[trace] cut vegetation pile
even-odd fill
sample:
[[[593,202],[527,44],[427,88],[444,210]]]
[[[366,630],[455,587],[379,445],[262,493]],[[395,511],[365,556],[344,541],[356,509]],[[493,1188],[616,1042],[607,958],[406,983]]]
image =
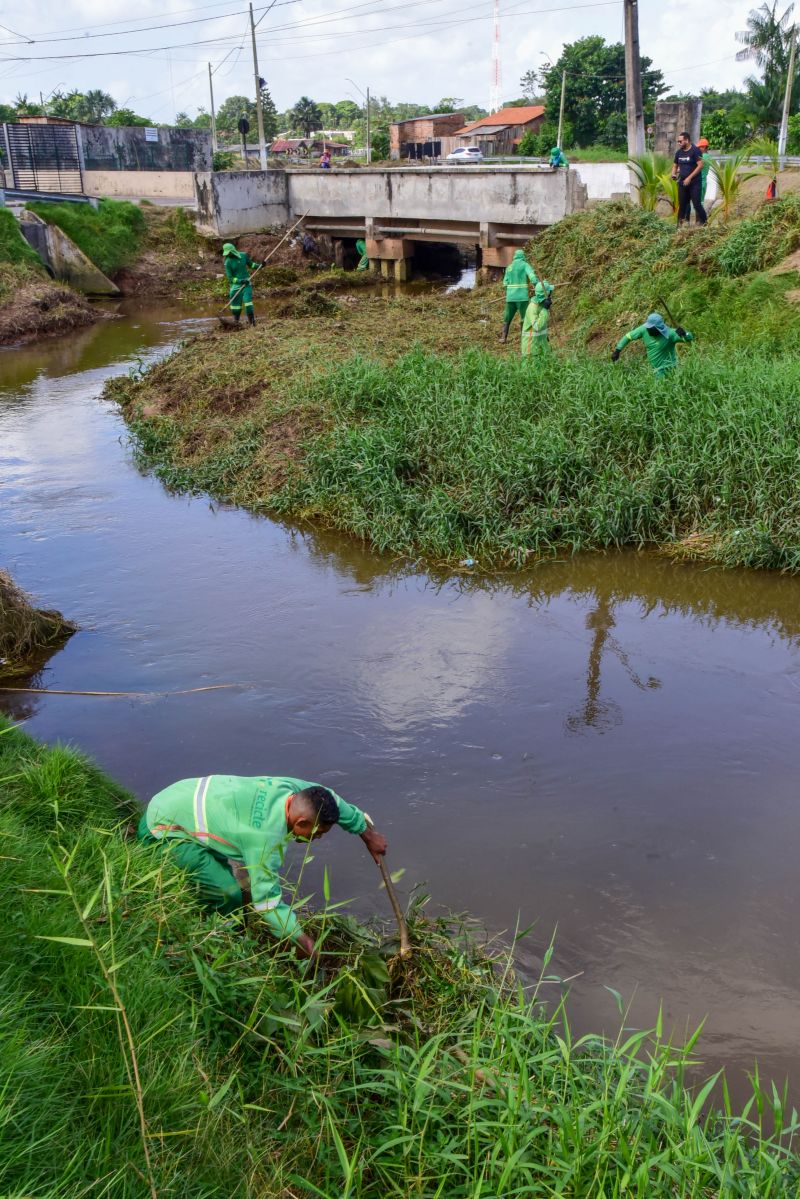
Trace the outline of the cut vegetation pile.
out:
[[[621,1033],[615,1041],[572,1035],[562,1006],[545,1015],[537,988],[519,988],[506,960],[489,958],[453,923],[411,917],[416,950],[410,969],[401,971],[378,935],[328,911],[311,920],[335,966],[325,978],[220,919],[198,915],[177,873],[151,850],[121,837],[117,821],[131,813],[131,800],[85,759],[64,747],[46,748],[0,721],[0,826],[4,849],[4,885],[0,892],[0,937],[2,944],[0,1192],[49,1199],[97,1193],[120,1199],[291,1196],[297,1199],[474,1199],[478,1196],[636,1196],[640,1199],[700,1199],[712,1195],[789,1198],[800,1184],[800,1163],[792,1148],[797,1123],[776,1091],[758,1086],[744,1112],[710,1106],[711,1082],[690,1092],[683,1081],[695,1044],[679,1049],[661,1031]]]
[[[7,209],[0,208],[0,345],[26,341],[42,335],[64,332],[76,327],[93,323],[98,318],[85,298],[65,286],[51,282],[38,255],[21,235],[17,221]]]
[[[76,626],[56,611],[36,608],[31,600],[14,582],[6,571],[0,569],[0,676],[28,673],[38,666],[76,630]]]

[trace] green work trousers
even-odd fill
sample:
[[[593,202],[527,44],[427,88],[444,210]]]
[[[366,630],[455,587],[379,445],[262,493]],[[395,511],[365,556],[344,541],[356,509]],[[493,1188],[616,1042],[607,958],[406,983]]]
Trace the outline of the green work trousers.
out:
[[[526,311],[529,303],[528,299],[513,301],[506,300],[503,320],[504,324],[512,324],[515,314],[519,313],[520,320],[524,321]]]
[[[168,853],[172,862],[184,870],[202,908],[207,911],[226,915],[243,907],[244,901],[242,891],[226,859],[191,839],[186,840],[166,837],[157,838],[152,835],[143,814],[136,835],[144,843],[158,847],[162,851]]]
[[[235,314],[241,313],[243,303],[247,314],[253,313],[254,310],[252,285],[248,282],[243,285],[242,283],[231,283],[229,292],[231,312]]]

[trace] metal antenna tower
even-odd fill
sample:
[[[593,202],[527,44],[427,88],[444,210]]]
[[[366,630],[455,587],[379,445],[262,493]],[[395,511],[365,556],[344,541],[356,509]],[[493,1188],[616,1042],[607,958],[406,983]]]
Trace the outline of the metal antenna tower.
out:
[[[501,69],[500,48],[500,23],[499,0],[493,0],[493,37],[491,67],[491,77],[489,106],[490,114],[499,111],[502,105]]]

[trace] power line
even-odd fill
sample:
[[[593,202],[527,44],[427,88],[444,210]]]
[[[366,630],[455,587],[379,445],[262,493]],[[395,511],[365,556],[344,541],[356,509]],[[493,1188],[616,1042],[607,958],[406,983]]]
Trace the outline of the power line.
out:
[[[177,49],[185,49],[203,46],[220,45],[235,39],[240,35],[226,35],[216,38],[204,39],[161,46],[131,49],[48,55],[5,55],[6,61],[32,62],[82,60],[104,57],[116,57],[128,55],[145,55]],[[575,11],[581,9],[613,6],[619,0],[594,0],[592,2],[575,5],[559,6],[506,13],[507,17],[517,17],[550,13]],[[414,27],[426,26],[423,32],[406,37],[388,40],[408,40],[408,37],[427,36],[427,28],[438,29],[489,19],[485,14],[466,18],[459,14],[429,22],[413,22]],[[395,26],[386,26],[364,31],[364,36],[385,32],[385,30],[407,28],[411,23]],[[413,0],[408,4],[397,6],[405,9],[428,0]],[[291,60],[321,56],[318,54],[293,56]],[[319,18],[314,23],[319,21],[345,19],[341,17]],[[382,43],[366,43],[361,49]],[[291,25],[277,28],[291,28]],[[356,4],[355,8],[365,7]]]

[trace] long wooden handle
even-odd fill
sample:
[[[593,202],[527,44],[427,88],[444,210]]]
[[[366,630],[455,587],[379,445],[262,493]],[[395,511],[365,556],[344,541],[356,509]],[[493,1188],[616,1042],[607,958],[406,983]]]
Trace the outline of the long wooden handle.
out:
[[[401,909],[390,875],[381,856],[378,863],[383,879],[384,884],[391,903],[398,926],[400,943],[400,957],[411,956],[411,947],[406,920]]]

